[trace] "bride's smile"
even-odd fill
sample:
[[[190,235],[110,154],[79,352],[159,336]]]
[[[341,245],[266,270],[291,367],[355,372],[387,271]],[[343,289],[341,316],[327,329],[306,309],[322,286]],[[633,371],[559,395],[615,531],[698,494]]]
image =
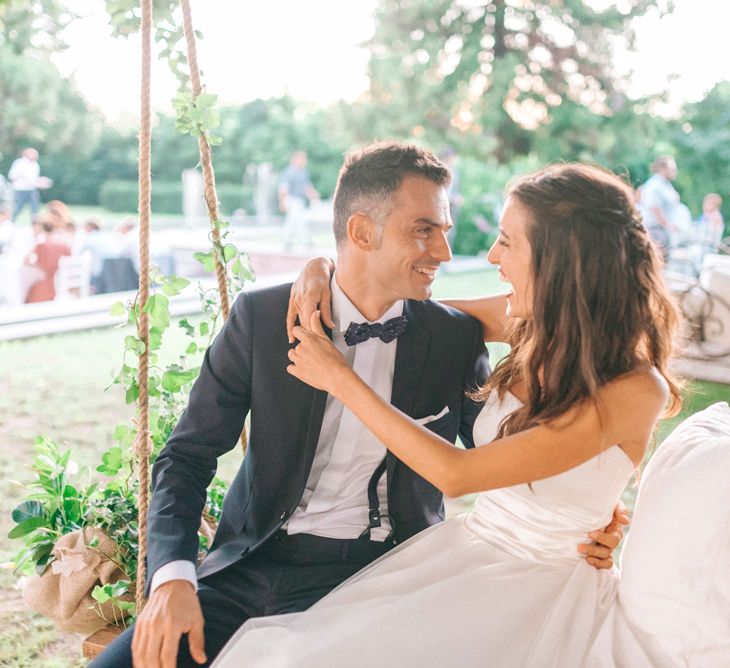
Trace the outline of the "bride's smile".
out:
[[[527,227],[530,223],[530,213],[520,202],[513,198],[508,198],[500,221],[499,236],[490,249],[487,258],[489,262],[498,266],[500,279],[510,284],[512,289],[507,295],[507,315],[511,317],[528,318],[532,317],[533,288],[531,247],[527,234]]]

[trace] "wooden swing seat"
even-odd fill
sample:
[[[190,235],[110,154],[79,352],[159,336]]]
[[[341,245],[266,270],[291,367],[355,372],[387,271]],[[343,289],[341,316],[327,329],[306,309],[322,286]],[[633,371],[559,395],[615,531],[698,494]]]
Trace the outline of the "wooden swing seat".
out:
[[[116,637],[122,633],[123,629],[115,625],[108,625],[85,638],[82,645],[82,653],[83,657],[91,660],[97,657]]]

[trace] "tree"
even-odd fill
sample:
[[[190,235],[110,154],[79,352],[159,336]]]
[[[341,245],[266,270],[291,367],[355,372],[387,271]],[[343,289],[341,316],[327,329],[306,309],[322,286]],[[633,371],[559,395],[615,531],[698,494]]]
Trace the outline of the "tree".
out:
[[[680,121],[676,122],[672,137],[676,152],[676,157],[679,168],[677,184],[685,201],[692,209],[694,214],[699,214],[703,196],[709,192],[718,192],[724,199],[723,209],[725,220],[730,222],[730,82],[720,82],[700,101],[685,105]]]
[[[61,36],[62,30],[74,19],[74,14],[65,7],[60,0],[0,0],[0,47],[6,46],[17,55],[29,50],[40,52],[51,52],[60,50],[66,46]]]
[[[59,0],[0,0],[0,155],[0,172],[6,173],[10,163],[25,146],[34,146],[41,154],[43,173],[54,178],[54,188],[46,194],[51,197],[61,197],[70,202],[79,201],[78,188],[83,189],[83,176],[90,173],[86,162],[93,153],[102,128],[102,120],[99,114],[89,110],[85,101],[72,82],[64,78],[48,58],[48,54],[66,48],[61,31],[75,16]]]
[[[100,116],[89,111],[85,100],[70,82],[62,77],[56,68],[48,61],[29,53],[18,54],[8,44],[0,46],[0,89],[3,102],[0,106],[0,167],[5,173],[10,163],[24,146],[32,146],[40,150],[45,173],[55,178],[56,174],[47,171],[52,155],[58,155],[59,174],[75,160],[83,160],[89,156],[101,131],[102,120]]]
[[[494,0],[478,3],[455,0],[382,0],[376,12],[376,33],[369,43],[371,87],[365,101],[374,105],[364,127],[378,135],[387,127],[403,136],[422,137],[432,145],[448,142],[480,156],[493,151],[501,163],[530,152],[534,144],[533,130],[548,125],[556,117],[610,115],[624,106],[625,99],[612,64],[613,48],[618,41],[630,48],[633,40],[632,20],[654,7],[662,13],[671,10],[673,0],[631,0],[602,10],[594,9],[587,0]]]

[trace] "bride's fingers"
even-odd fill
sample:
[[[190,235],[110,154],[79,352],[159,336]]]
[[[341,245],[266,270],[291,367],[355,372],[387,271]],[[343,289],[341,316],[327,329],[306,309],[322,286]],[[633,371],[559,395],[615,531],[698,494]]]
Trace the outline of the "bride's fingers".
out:
[[[296,325],[292,330],[292,334],[295,339],[299,341],[303,341],[307,336],[311,334],[311,332],[309,332],[300,325]]]
[[[310,330],[315,334],[323,337],[327,337],[322,326],[321,319],[322,313],[317,310],[312,313],[310,320]]]

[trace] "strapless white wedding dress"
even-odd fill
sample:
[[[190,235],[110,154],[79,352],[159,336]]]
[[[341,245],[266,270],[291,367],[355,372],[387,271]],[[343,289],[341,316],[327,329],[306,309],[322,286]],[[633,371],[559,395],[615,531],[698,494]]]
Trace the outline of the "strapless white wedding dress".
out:
[[[615,505],[635,468],[624,451],[615,445],[567,472],[536,482],[480,493],[471,513],[450,519],[419,534],[361,571],[305,612],[254,619],[246,623],[228,643],[214,665],[218,668],[338,668],[342,667],[569,668],[585,666],[587,653],[615,599],[618,577],[615,570],[597,570],[588,565],[577,551],[578,544],[588,540],[586,533],[609,524]],[[475,442],[484,444],[494,439],[501,420],[521,404],[509,393],[501,404],[492,395],[475,423]]]

